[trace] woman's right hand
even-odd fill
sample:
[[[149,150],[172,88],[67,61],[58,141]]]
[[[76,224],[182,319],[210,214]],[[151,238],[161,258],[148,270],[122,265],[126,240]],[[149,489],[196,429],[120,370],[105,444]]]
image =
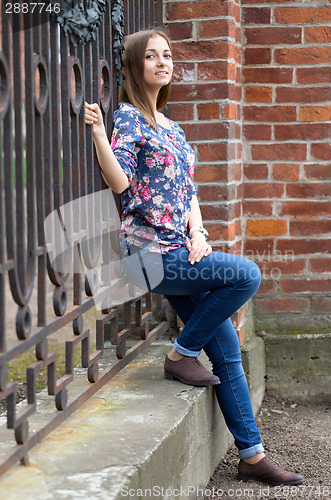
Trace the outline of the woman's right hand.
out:
[[[97,103],[89,104],[85,101],[85,123],[88,125],[93,125],[93,135],[101,133],[103,133],[105,130],[102,113],[101,112],[100,108]]]

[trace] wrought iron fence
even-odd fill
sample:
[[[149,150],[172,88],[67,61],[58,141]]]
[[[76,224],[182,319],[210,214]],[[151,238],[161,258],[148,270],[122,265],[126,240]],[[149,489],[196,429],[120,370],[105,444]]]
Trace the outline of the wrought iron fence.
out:
[[[117,105],[116,66],[118,77],[121,36],[120,17],[124,15],[124,35],[146,27],[162,26],[162,0],[146,0],[102,1],[96,2],[103,12],[82,41],[62,18],[62,26],[53,18],[43,17],[43,13],[6,13],[6,1],[1,2],[0,68],[0,376],[0,401],[6,401],[6,424],[8,429],[13,429],[16,442],[0,460],[0,474],[19,460],[24,464],[28,464],[28,451],[109,380],[169,326],[166,300],[148,294],[127,302],[121,307],[103,306],[95,321],[95,348],[91,341],[93,331],[84,325],[85,315],[108,294],[106,288],[100,295],[80,273],[58,272],[50,265],[44,233],[44,220],[51,212],[71,201],[106,188],[96,160],[91,130],[84,122],[84,101],[100,103],[107,131],[111,132],[113,112]],[[29,419],[37,410],[36,376],[42,370],[47,370],[47,388],[55,403],[53,415],[41,428],[29,433]],[[8,365],[35,346],[35,360],[26,369],[26,400],[17,407],[17,386],[8,378]],[[84,256],[93,266],[109,247],[112,219],[101,221],[101,236],[92,245],[86,244]],[[82,367],[86,368],[88,383],[82,391],[68,398],[68,388],[74,377],[74,346],[81,348]],[[50,341],[71,324],[73,330],[65,338],[65,373],[57,377],[57,356],[50,347]],[[105,338],[109,338],[117,355],[113,362],[100,372],[98,363],[104,352]],[[151,332],[148,325],[152,319],[152,306],[163,310],[163,318]],[[133,326],[138,328],[141,337],[129,348],[125,344]],[[88,4],[86,0],[85,9],[81,8],[75,14],[85,15]],[[136,313],[132,321],[132,309]],[[71,2],[72,9],[78,4]]]

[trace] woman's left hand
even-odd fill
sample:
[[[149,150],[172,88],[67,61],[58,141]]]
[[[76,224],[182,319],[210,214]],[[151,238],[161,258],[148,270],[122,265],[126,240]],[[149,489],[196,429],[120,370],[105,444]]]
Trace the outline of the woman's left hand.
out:
[[[207,243],[203,234],[197,231],[193,233],[193,235],[191,239],[186,242],[186,247],[189,252],[188,260],[192,265],[196,262],[199,262],[204,256],[208,256],[212,251],[212,246]]]

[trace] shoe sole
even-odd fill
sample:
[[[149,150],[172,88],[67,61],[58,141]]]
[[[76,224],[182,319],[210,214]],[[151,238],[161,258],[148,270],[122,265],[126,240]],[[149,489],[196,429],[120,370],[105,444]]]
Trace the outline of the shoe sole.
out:
[[[177,376],[165,371],[164,374],[165,378],[169,380],[177,380],[187,385],[189,385],[201,387],[213,385],[219,385],[220,383],[220,381],[200,382],[191,382],[184,379],[178,376]]]
[[[261,482],[272,485],[273,486],[278,486],[282,485],[285,486],[289,486],[301,484],[304,482],[304,478],[303,478],[299,480],[287,482],[274,482],[254,477],[241,475],[242,474],[238,474],[236,479],[246,482],[250,480],[258,481]]]

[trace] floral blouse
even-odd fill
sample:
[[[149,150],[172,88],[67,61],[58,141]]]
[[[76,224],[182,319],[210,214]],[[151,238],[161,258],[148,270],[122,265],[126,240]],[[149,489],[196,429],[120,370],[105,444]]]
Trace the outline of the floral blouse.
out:
[[[122,212],[121,217],[122,221],[121,234],[125,234],[127,244],[142,247],[149,241],[149,249],[163,253],[184,245],[188,239],[187,232],[188,221],[191,209],[192,196],[198,192],[193,182],[194,168],[194,154],[192,148],[186,141],[184,132],[178,124],[168,118],[170,129],[158,125],[158,132],[149,124],[143,114],[135,107],[129,104],[121,104],[114,116],[114,126],[111,141],[111,146],[116,157],[129,180],[129,186],[121,195]]]

